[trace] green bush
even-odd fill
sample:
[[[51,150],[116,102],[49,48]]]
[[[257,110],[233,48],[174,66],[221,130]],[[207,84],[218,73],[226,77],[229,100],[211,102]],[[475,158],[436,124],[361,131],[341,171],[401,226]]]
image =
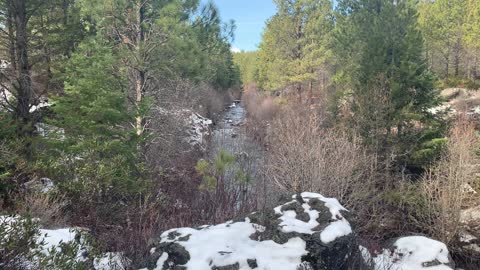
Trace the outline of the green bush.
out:
[[[22,270],[27,269],[50,270],[80,270],[89,269],[90,261],[85,258],[81,258],[81,255],[88,250],[88,255],[94,255],[93,242],[91,238],[83,233],[77,232],[74,241],[66,243],[62,243],[58,246],[53,246],[47,250],[45,248],[46,242],[42,237],[38,222],[29,217],[11,216],[0,216],[0,269],[7,270]]]

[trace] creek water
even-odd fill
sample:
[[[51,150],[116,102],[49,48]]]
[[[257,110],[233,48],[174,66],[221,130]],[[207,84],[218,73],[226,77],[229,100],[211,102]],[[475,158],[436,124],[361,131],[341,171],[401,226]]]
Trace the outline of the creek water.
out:
[[[247,159],[254,163],[258,163],[263,156],[263,148],[259,143],[255,141],[247,134],[245,126],[246,116],[246,112],[245,108],[241,102],[236,102],[226,108],[222,118],[216,124],[213,129],[210,142],[210,147],[208,153],[208,157],[212,159],[222,150],[234,155],[240,159]]]
[[[209,148],[207,154],[209,160],[215,164],[215,160],[218,156],[220,151],[224,151],[234,156],[235,160],[234,164],[225,171],[224,178],[226,187],[229,190],[252,195],[259,192],[259,186],[262,182],[264,170],[262,169],[264,156],[265,153],[263,147],[249,136],[245,128],[246,114],[245,108],[241,102],[236,102],[226,108],[222,118],[216,124],[211,134]],[[241,208],[241,204],[245,203],[246,198],[240,199],[236,203],[238,208]],[[240,172],[246,178],[242,181],[239,181],[238,173]]]

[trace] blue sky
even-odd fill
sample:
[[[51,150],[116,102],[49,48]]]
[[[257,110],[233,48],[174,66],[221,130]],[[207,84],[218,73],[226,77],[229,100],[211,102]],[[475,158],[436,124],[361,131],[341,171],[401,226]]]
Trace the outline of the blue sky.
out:
[[[237,28],[235,35],[235,40],[232,46],[234,48],[247,51],[251,51],[256,49],[261,40],[261,36],[266,20],[275,14],[276,8],[272,0],[214,0],[213,1],[219,9],[223,21],[227,21],[231,19],[235,20]],[[200,1],[203,3],[209,2],[207,0]]]

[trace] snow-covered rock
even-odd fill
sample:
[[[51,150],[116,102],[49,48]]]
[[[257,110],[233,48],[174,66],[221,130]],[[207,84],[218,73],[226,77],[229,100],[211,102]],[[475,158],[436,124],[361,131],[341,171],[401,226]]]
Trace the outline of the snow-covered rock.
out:
[[[0,59],[0,69],[5,69],[9,67],[10,66],[10,62],[9,62],[6,60]]]
[[[447,247],[444,243],[422,236],[409,236],[396,239],[391,246],[385,249],[379,254],[371,255],[366,248],[360,247],[364,260],[369,264],[373,264],[375,270],[451,270],[455,269]]]
[[[189,109],[177,109],[167,110],[163,108],[156,108],[156,111],[163,117],[172,119],[177,127],[181,127],[183,135],[182,140],[187,143],[191,146],[195,147],[199,147],[200,149],[205,150],[206,142],[207,137],[209,136],[211,131],[210,127],[213,123],[213,121]]]
[[[210,134],[210,127],[213,123],[213,121],[200,115],[200,114],[190,111],[189,112],[190,114],[187,119],[187,123],[192,127],[187,132],[188,135],[186,139],[187,142],[194,146],[198,145],[199,146],[204,146],[206,137]]]
[[[35,179],[24,183],[24,187],[29,191],[33,192],[37,192],[46,193],[54,189],[55,185],[51,179],[47,178],[42,178],[38,179]]]
[[[188,270],[235,269],[293,270],[300,269],[347,269],[347,262],[356,248],[356,242],[349,223],[344,217],[347,211],[336,199],[326,198],[316,193],[303,193],[299,196],[293,196],[292,200],[271,210],[253,213],[244,219],[211,226],[204,226],[197,228],[179,228],[166,231],[152,245],[148,269],[184,269]]]
[[[40,98],[40,100],[37,105],[32,105],[30,108],[30,113],[32,113],[42,108],[44,108],[52,106],[53,104],[49,102],[48,101],[46,98]]]

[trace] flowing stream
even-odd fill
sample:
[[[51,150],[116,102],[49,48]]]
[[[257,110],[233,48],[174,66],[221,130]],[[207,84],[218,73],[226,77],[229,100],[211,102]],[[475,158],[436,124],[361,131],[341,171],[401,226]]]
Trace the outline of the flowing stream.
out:
[[[256,163],[263,157],[263,149],[261,145],[248,136],[245,126],[246,116],[246,110],[241,102],[235,102],[226,109],[223,116],[219,122],[215,125],[211,136],[210,147],[208,155],[211,159],[215,157],[221,149],[239,158],[248,159],[254,163]]]
[[[228,190],[235,190],[246,195],[259,192],[259,184],[262,184],[263,174],[262,166],[264,155],[264,150],[262,146],[248,135],[245,128],[246,114],[246,110],[241,102],[235,102],[226,109],[222,117],[214,127],[211,137],[210,146],[208,153],[208,157],[212,162],[216,159],[220,151],[224,151],[235,156],[235,161],[234,165],[228,168],[225,173],[225,184]],[[245,177],[243,181],[239,181],[238,173],[240,172]],[[237,206],[241,205],[245,198],[241,199],[237,202]]]

